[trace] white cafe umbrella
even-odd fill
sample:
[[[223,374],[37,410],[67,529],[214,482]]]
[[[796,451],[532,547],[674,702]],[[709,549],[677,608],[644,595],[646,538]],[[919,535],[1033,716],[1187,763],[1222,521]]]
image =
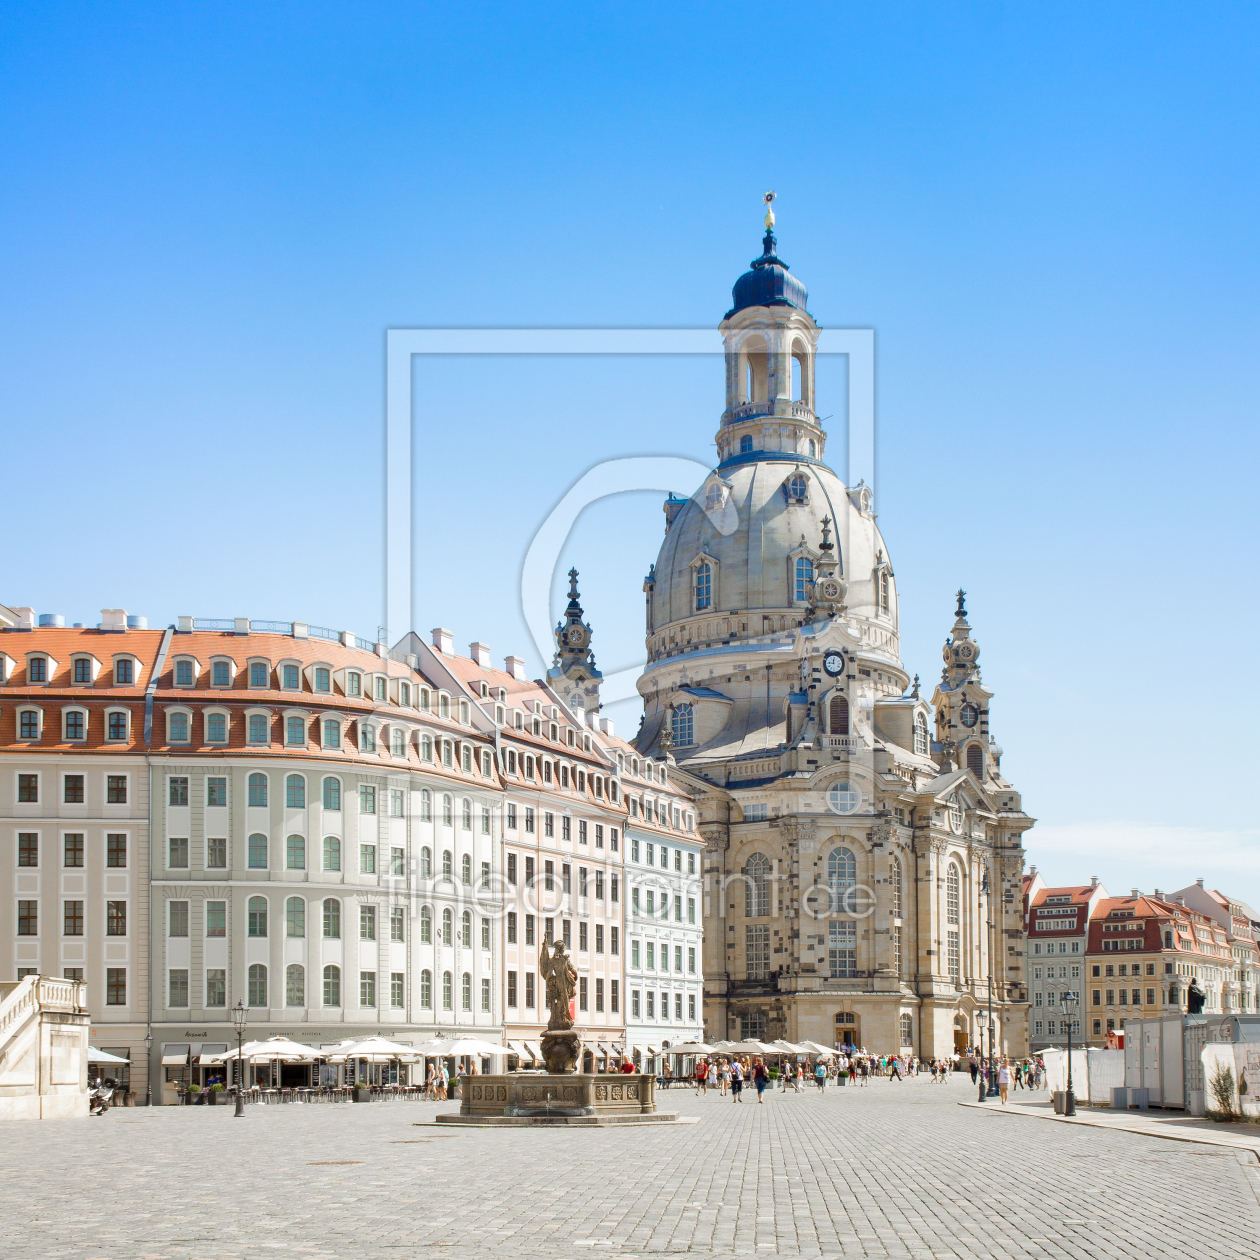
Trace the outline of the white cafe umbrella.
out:
[[[508,1047],[494,1044],[472,1037],[464,1036],[445,1042],[436,1043],[446,1047],[440,1053],[453,1056],[502,1056],[514,1053]]]
[[[812,1053],[805,1045],[797,1045],[782,1039],[778,1039],[769,1045],[773,1051],[785,1054],[800,1055]]]
[[[761,1055],[778,1053],[774,1047],[766,1045],[755,1039],[749,1039],[732,1044],[729,1048],[730,1053],[743,1054],[754,1054]]]
[[[89,1047],[88,1058],[88,1063],[121,1064],[128,1064],[130,1060],[93,1047]]]
[[[808,1053],[828,1057],[836,1055],[837,1051],[833,1048],[824,1046],[819,1043],[807,1040],[801,1043],[802,1048]]]
[[[715,1052],[716,1047],[702,1042],[686,1042],[673,1045],[669,1048],[669,1053],[684,1055],[708,1055]]]
[[[250,1061],[257,1060],[274,1060],[304,1062],[309,1062],[320,1056],[320,1052],[312,1047],[299,1044],[286,1037],[274,1037],[261,1041],[246,1042],[239,1050],[240,1057]],[[235,1049],[203,1058],[203,1062],[214,1063],[223,1063],[234,1060],[238,1057],[238,1051]]]
[[[326,1056],[330,1062],[343,1062],[349,1059],[360,1059],[378,1063],[391,1061],[396,1059],[413,1061],[424,1051],[419,1051],[416,1047],[390,1041],[380,1036],[371,1036],[357,1042],[344,1043]]]

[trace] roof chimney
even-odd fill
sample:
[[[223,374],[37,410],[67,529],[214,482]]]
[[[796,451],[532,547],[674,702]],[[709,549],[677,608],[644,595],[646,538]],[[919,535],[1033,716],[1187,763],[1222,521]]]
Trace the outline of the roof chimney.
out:
[[[453,637],[452,632],[444,628],[434,628],[431,632],[433,646],[444,655],[453,655]]]
[[[101,609],[101,618],[100,629],[104,632],[125,632],[127,628],[127,615],[124,609]]]
[[[1139,888],[1133,888],[1131,891],[1131,895],[1133,899],[1138,899],[1141,895]]]
[[[505,671],[511,675],[515,680],[522,681],[526,680],[525,664],[524,659],[516,656],[507,656],[505,659]]]
[[[490,647],[482,642],[474,642],[469,645],[469,656],[480,668],[492,668]]]
[[[17,628],[20,630],[33,630],[35,621],[35,613],[33,608],[29,607],[17,607],[12,610],[18,616]]]
[[[1029,876],[1035,876],[1037,872],[1037,868],[1035,864],[1030,866],[1029,871]]]
[[[1091,887],[1096,888],[1099,883],[1099,879],[1096,875],[1091,877]]]
[[[614,720],[610,718],[599,718],[599,727],[602,733],[609,737],[613,737],[614,733]]]
[[[1157,887],[1153,891],[1153,896],[1157,899],[1163,899],[1163,893]]]
[[[1200,877],[1196,879],[1196,883],[1198,887],[1203,888],[1204,886],[1204,877]]]

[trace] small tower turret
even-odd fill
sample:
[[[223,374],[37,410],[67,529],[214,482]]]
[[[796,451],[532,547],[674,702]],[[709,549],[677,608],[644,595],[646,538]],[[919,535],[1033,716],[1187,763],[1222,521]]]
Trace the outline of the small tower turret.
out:
[[[592,637],[591,627],[585,622],[577,584],[578,574],[577,569],[571,569],[568,574],[570,581],[569,601],[563,618],[556,627],[557,649],[553,666],[548,672],[548,681],[574,713],[598,712],[601,706],[599,696],[602,674],[597,668],[591,647]]]

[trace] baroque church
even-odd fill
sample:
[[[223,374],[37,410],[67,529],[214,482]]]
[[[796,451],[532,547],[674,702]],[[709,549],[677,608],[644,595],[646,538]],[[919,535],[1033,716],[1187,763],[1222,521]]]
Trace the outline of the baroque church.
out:
[[[846,487],[829,467],[814,391],[818,326],[807,309],[807,289],[778,257],[773,210],[767,212],[762,254],[734,284],[733,305],[720,324],[725,349],[725,407],[716,436],[718,464],[690,498],[667,497],[665,540],[645,582],[647,663],[638,685],[645,705],[637,749],[677,766],[672,772],[696,797],[707,852],[704,875],[704,1022],[710,1037],[845,1043],[930,1057],[987,1042],[990,1002],[998,1049],[1025,1053],[1027,1031],[1022,900],[1023,833],[1034,824],[1000,767],[1001,750],[991,734],[990,701],[961,591],[945,646],[941,680],[928,700],[900,661],[897,580],[866,485]]]

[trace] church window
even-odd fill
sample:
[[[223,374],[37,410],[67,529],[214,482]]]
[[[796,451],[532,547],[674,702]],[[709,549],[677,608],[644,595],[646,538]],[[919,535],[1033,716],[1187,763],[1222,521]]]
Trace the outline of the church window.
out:
[[[765,979],[769,976],[770,953],[770,929],[768,924],[751,924],[746,926],[746,970],[748,979]]]
[[[984,753],[981,746],[973,743],[968,746],[966,756],[968,769],[977,779],[983,779],[984,771]]]
[[[958,868],[952,861],[947,869],[946,896],[947,923],[951,925],[958,925],[960,920],[960,877]]]
[[[675,746],[682,747],[691,746],[694,742],[694,719],[693,706],[689,704],[684,704],[674,708],[672,724],[673,741]]]
[[[801,603],[808,601],[810,588],[814,581],[814,577],[812,560],[807,557],[798,557],[795,564],[794,600]]]
[[[959,983],[961,974],[960,969],[960,935],[957,930],[947,932],[947,959],[949,974],[955,985]]]
[[[929,752],[929,740],[926,720],[922,714],[916,717],[914,725],[914,750],[916,754],[926,756]]]
[[[885,570],[880,573],[880,611],[886,614],[890,611],[890,585],[888,572]]]
[[[833,784],[828,792],[828,806],[835,812],[842,815],[855,814],[861,803],[861,795],[859,789],[850,783],[842,781]]]
[[[710,563],[702,562],[696,567],[695,576],[695,602],[696,612],[710,607],[712,603],[712,573]]]
[[[811,439],[808,442],[808,453],[811,458],[815,458],[817,449],[815,440]]]
[[[913,1029],[912,1016],[907,1013],[903,1013],[900,1017],[900,1029],[901,1039],[900,1043],[901,1047],[912,1047],[912,1033]]]
[[[829,730],[832,735],[849,735],[849,708],[847,698],[841,695],[832,697],[829,707]]]
[[[806,503],[808,484],[805,478],[799,475],[793,475],[787,484],[787,490],[789,501],[795,503]]]
[[[828,954],[830,977],[834,979],[855,977],[857,973],[857,923],[853,920],[831,921],[829,925]]]
[[[894,918],[902,918],[902,874],[900,860],[893,856],[890,867],[890,880],[892,896],[892,909]]]
[[[770,880],[771,868],[770,860],[762,853],[753,853],[745,867],[745,914],[750,918],[768,916],[771,912]]]
[[[856,884],[856,859],[854,853],[846,847],[840,847],[831,851],[828,858],[828,883],[831,905],[833,911],[843,908],[843,903],[850,900],[852,891]]]
[[[740,439],[740,454],[753,452],[753,440],[751,435],[744,434]]]

